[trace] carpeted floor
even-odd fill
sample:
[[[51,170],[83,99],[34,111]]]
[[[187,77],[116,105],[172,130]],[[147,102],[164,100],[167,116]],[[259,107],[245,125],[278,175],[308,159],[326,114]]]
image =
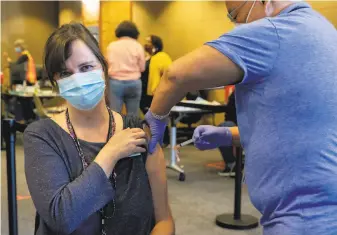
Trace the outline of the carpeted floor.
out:
[[[178,174],[167,169],[170,202],[176,225],[176,235],[255,235],[262,234],[261,227],[255,229],[243,231],[235,231],[220,228],[215,225],[215,216],[222,213],[233,213],[234,179],[225,177],[221,177],[216,174],[217,170],[205,165],[222,160],[217,150],[204,152],[197,151],[193,146],[186,146],[181,151],[181,162],[186,172],[186,181],[182,182],[178,181]],[[33,235],[35,209],[30,198],[26,183],[23,165],[24,161],[22,145],[18,143],[16,150],[18,205],[18,213],[19,235]],[[1,235],[8,235],[7,194],[6,167],[6,155],[4,151],[1,152]],[[259,218],[260,214],[251,204],[247,195],[247,191],[245,186],[242,187],[242,213],[252,215]],[[168,149],[165,149],[165,156],[169,156]]]

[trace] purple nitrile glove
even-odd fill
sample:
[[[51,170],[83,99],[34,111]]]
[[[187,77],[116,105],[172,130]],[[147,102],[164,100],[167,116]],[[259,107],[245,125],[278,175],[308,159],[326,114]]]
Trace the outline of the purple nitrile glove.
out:
[[[227,127],[217,127],[209,125],[202,125],[197,127],[194,131],[193,138],[195,147],[199,149],[200,150],[207,150],[216,148],[222,146],[231,146],[232,144],[232,134],[229,128]]]
[[[155,117],[153,113],[149,110],[145,115],[145,119],[150,128],[151,134],[151,139],[148,146],[148,150],[151,155],[154,151],[156,147],[156,146],[158,142],[161,146],[163,143],[163,141],[165,129],[167,125],[167,118],[161,120]]]

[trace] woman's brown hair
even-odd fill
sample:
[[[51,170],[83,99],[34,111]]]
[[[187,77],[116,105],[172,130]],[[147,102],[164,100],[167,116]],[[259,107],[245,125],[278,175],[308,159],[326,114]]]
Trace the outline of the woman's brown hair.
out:
[[[53,86],[56,86],[55,75],[63,71],[66,66],[65,62],[71,55],[71,51],[70,49],[72,41],[79,40],[83,41],[89,48],[96,57],[100,63],[102,67],[104,74],[107,87],[109,87],[107,83],[108,79],[108,66],[106,61],[103,55],[100,50],[98,42],[95,38],[86,27],[79,23],[69,23],[62,26],[52,33],[48,39],[45,45],[44,52],[44,68],[47,74],[48,78],[51,82]]]

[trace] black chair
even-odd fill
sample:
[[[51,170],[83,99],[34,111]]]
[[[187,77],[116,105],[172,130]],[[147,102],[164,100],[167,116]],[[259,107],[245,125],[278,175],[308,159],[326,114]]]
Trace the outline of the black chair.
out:
[[[177,131],[177,138],[181,138],[188,139],[192,137],[194,130],[194,128],[192,128],[192,125],[200,121],[202,117],[205,114],[187,114],[178,122],[188,125],[188,127],[182,128],[178,128]],[[207,92],[205,91],[199,91],[195,92],[191,92],[186,95],[186,99],[189,100],[195,100],[199,97],[204,98],[202,99],[207,99]]]
[[[11,63],[9,67],[10,71],[10,85],[13,86],[11,85],[23,84],[24,80],[25,82],[26,74],[26,67],[25,63],[18,64],[14,63]]]
[[[46,74],[45,73],[42,65],[36,64],[36,71],[37,81],[39,81],[45,78],[46,78]]]

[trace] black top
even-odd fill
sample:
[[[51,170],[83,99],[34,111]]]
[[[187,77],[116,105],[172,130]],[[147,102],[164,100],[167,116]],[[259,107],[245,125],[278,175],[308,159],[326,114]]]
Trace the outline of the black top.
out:
[[[231,121],[235,123],[237,126],[237,117],[236,113],[235,98],[235,91],[229,96],[227,106],[227,112],[225,114],[225,120],[227,121]]]
[[[18,59],[17,58],[16,64],[21,64],[27,62],[29,58],[28,57],[26,54],[21,55]]]
[[[74,143],[70,135],[59,126],[52,119],[45,119],[36,122],[27,127],[24,136],[25,170],[28,185],[37,213],[35,234],[40,235],[70,234],[77,235],[100,235],[101,220],[99,209],[112,202],[114,196],[116,208],[114,218],[106,219],[106,229],[107,235],[149,235],[155,224],[154,210],[151,190],[145,166],[146,154],[139,157],[121,159],[115,166],[116,178],[116,191],[114,191],[111,183],[100,166],[93,161],[105,143],[89,143],[80,139],[80,143],[86,158],[91,164],[83,171],[82,164]],[[140,119],[128,116],[123,118],[124,122],[124,128],[142,127]]]
[[[148,110],[149,106],[150,107],[152,100],[153,97],[148,95],[147,92],[148,83],[149,73],[149,66],[151,58],[145,62],[145,70],[141,73],[142,89],[141,99],[140,103],[140,107],[143,113],[145,114]]]
[[[149,68],[151,57],[150,59],[146,61],[145,66],[145,70],[141,73],[142,89],[142,96],[146,96],[147,94],[148,81],[149,75]]]
[[[18,61],[9,64],[10,70],[10,77],[11,85],[18,84],[23,84],[23,83],[26,79],[26,64],[24,63],[28,62],[29,57],[25,54],[23,54],[16,60]]]

